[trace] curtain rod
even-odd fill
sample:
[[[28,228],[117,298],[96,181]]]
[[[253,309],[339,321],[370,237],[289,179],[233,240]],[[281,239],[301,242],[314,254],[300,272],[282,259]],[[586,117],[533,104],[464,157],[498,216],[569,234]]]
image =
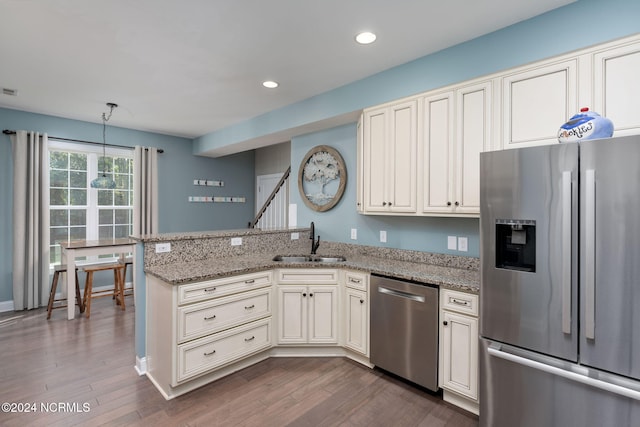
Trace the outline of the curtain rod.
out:
[[[103,145],[103,143],[88,141],[75,139],[63,138],[51,136],[48,138],[63,141],[74,142],[79,143],[97,145]],[[133,147],[113,144],[104,144],[107,146],[112,147],[129,149],[133,149]],[[16,134],[16,131],[12,130],[5,129],[2,133],[6,135],[12,135]],[[162,153],[165,151],[162,149],[157,149],[157,153]]]

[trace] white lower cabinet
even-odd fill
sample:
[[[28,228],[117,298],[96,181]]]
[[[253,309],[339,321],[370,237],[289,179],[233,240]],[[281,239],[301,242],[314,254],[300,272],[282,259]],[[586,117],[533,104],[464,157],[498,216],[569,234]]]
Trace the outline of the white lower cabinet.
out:
[[[369,353],[369,309],[368,286],[368,274],[357,272],[345,271],[344,306],[344,347],[368,357]]]
[[[302,271],[298,270],[294,272],[287,270],[280,270],[278,274],[277,296],[278,312],[278,344],[338,344],[338,275],[336,270],[329,271],[309,269]],[[305,283],[317,283],[313,285],[305,285]]]
[[[477,414],[478,410],[478,295],[445,289],[441,289],[440,332],[440,354],[439,379],[440,387],[444,390],[443,399]]]

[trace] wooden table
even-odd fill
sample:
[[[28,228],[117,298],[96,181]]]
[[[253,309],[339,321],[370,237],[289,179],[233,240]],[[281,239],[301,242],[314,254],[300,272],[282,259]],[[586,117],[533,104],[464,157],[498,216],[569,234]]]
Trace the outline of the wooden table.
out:
[[[74,319],[75,311],[75,277],[76,257],[103,255],[119,253],[133,253],[135,250],[135,240],[127,238],[117,238],[115,239],[85,240],[74,240],[59,243],[62,249],[62,261],[67,267],[66,280],[67,278],[66,294],[68,307],[68,320]],[[135,264],[133,270],[135,273]],[[135,254],[133,258],[135,261]]]

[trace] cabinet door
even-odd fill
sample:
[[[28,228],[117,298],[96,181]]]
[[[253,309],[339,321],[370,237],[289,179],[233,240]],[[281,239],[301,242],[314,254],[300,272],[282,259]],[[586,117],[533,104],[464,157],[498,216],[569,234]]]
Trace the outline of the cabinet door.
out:
[[[631,44],[597,53],[593,56],[594,72],[594,104],[592,110],[612,120],[615,130],[614,136],[620,136],[636,134],[640,131],[640,88],[640,42]]]
[[[457,125],[455,149],[455,196],[453,202],[454,212],[458,214],[479,214],[480,196],[479,182],[480,178],[480,153],[491,149],[492,132],[491,126],[492,120],[492,83],[489,81],[459,89],[456,93]]]
[[[363,136],[364,115],[361,114],[357,124],[357,173],[356,180],[357,178],[356,187],[356,209],[358,213],[364,213],[364,170],[363,165],[364,163],[363,154],[364,134]]]
[[[354,289],[346,288],[345,293],[346,298],[345,305],[345,347],[360,353],[366,356],[368,353],[368,323],[367,296],[366,292],[361,291]]]
[[[443,93],[423,98],[422,103],[422,117],[424,128],[422,145],[423,153],[423,208],[424,212],[441,213],[447,213],[452,211],[453,188],[451,184],[453,179],[452,164],[454,133],[454,94],[451,90]]]
[[[412,100],[390,107],[390,132],[391,136],[388,142],[388,159],[390,163],[387,179],[388,193],[387,203],[390,211],[394,212],[415,213],[417,209],[417,108],[417,100]]]
[[[338,304],[338,286],[314,286],[308,288],[308,293],[307,302],[309,306],[308,313],[309,318],[308,323],[309,330],[308,339],[308,343],[329,343],[336,344],[338,341],[338,335],[337,331],[338,323],[338,312],[337,308]]]
[[[577,60],[573,59],[549,65],[540,66],[503,77],[503,148],[515,148],[556,143],[558,130],[570,117],[578,111],[577,98]]]
[[[308,294],[307,287],[303,286],[288,286],[278,286],[278,320],[279,324],[278,333],[278,343],[282,344],[297,343],[307,343],[307,323],[308,313],[307,304]]]
[[[478,398],[478,322],[477,318],[442,311],[442,317],[441,332],[443,349],[442,350],[442,387],[460,394],[474,400]]]
[[[389,132],[388,127],[388,107],[369,111],[364,114],[363,145],[363,187],[364,193],[363,197],[364,205],[364,210],[368,212],[383,212],[387,211],[387,196],[385,192],[387,177],[387,155],[386,150]]]

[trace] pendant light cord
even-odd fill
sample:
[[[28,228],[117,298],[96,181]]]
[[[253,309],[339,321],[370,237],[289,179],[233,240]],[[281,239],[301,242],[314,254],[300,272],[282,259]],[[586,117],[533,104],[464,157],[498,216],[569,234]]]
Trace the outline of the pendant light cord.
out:
[[[108,103],[106,104],[110,109],[107,117],[105,112],[102,113],[103,131],[103,157],[102,155],[103,163],[103,176],[106,176],[106,122],[111,118],[114,108],[117,108],[118,105],[114,103]]]

